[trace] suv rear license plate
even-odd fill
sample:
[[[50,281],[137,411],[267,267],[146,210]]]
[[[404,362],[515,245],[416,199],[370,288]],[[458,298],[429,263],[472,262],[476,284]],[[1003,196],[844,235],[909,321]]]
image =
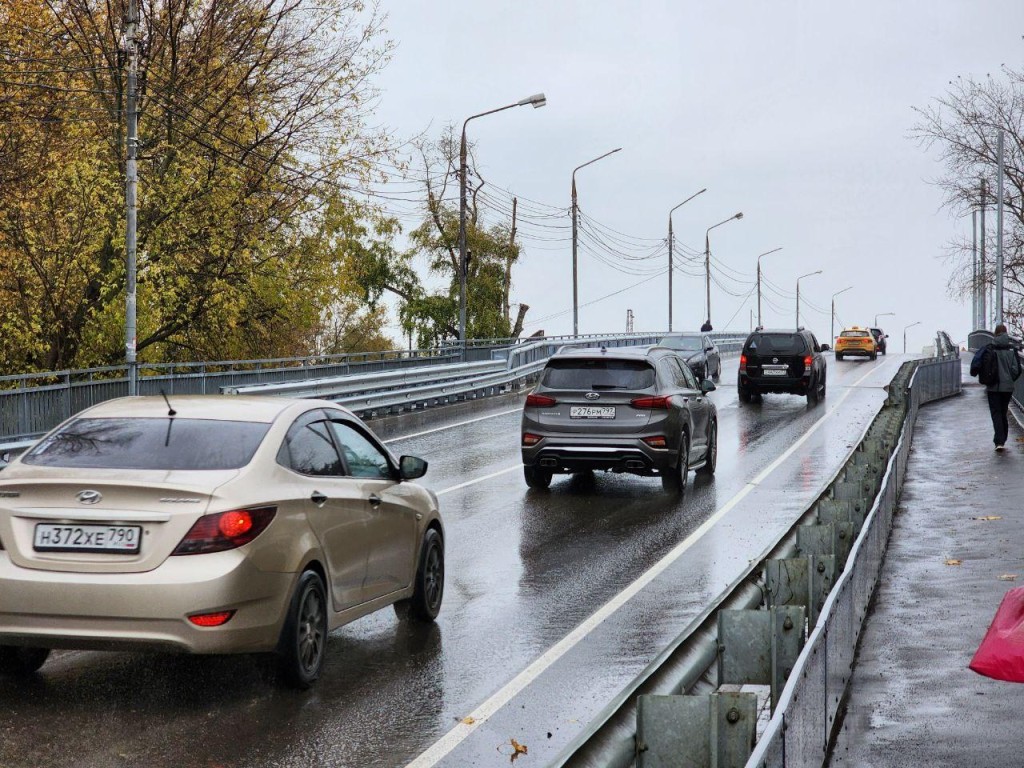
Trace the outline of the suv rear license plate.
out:
[[[570,418],[575,419],[615,419],[615,406],[570,406]]]
[[[139,552],[141,536],[141,526],[133,525],[78,525],[41,523],[36,525],[34,537],[34,550],[44,552],[108,552],[134,554]]]
[[[763,371],[763,375],[768,376],[783,376],[787,375],[788,371],[783,369],[771,369],[765,368]]]

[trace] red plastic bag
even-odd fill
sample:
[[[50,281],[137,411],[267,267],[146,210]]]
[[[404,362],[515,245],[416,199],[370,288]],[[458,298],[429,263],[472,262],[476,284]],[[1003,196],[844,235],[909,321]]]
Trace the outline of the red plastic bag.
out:
[[[1019,587],[1010,590],[1006,593],[984,638],[978,648],[969,666],[975,672],[994,679],[1012,682],[1024,682],[1024,587]]]

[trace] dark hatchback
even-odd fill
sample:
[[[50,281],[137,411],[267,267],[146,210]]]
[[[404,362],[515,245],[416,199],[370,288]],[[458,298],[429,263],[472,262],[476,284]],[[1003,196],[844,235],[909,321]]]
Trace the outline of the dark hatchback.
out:
[[[711,337],[705,334],[688,333],[666,336],[659,341],[658,346],[665,347],[673,350],[684,360],[694,374],[698,381],[708,378],[718,382],[721,372],[721,358],[719,349]]]
[[[801,328],[794,331],[757,329],[748,336],[741,352],[737,386],[739,399],[743,404],[758,400],[765,393],[793,394],[807,397],[808,403],[812,404],[824,398],[826,393],[827,367],[823,353],[829,349],[828,345],[821,345],[810,331]]]

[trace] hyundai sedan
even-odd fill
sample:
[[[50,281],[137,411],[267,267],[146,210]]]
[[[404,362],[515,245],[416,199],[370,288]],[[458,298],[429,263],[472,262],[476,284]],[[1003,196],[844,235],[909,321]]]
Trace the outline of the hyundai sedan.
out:
[[[444,536],[436,495],[411,481],[426,473],[426,461],[409,455],[396,459],[354,414],[330,402],[263,397],[191,396],[122,398],[93,406],[61,424],[0,473],[0,672],[30,673],[42,666],[51,648],[173,651],[204,654],[276,652],[284,681],[298,688],[308,688],[322,671],[328,631],[390,605],[417,620],[432,621],[440,610],[444,579]]]

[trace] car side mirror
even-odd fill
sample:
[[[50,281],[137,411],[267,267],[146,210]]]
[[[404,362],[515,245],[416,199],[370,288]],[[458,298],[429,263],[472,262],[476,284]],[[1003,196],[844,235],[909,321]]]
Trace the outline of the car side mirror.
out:
[[[0,457],[0,470],[4,469],[10,463],[11,457],[10,452],[4,452]]]
[[[826,352],[830,350],[831,348],[829,344],[822,344],[821,347],[821,351]]]
[[[402,455],[399,461],[399,473],[402,480],[412,480],[420,478],[426,474],[428,466],[428,462],[421,458],[410,455]]]
[[[715,391],[717,388],[713,381],[709,379],[703,379],[700,383],[700,389],[702,393],[706,394],[710,392]]]

